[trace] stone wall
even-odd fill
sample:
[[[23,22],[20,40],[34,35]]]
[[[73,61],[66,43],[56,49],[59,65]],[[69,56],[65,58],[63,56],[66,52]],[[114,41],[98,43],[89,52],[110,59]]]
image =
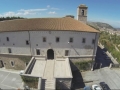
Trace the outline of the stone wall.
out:
[[[70,57],[69,60],[73,62],[79,62],[92,60],[92,57]],[[94,56],[93,59],[94,61]]]
[[[8,69],[22,70],[24,70],[26,66],[26,62],[27,63],[30,61],[31,57],[32,56],[25,56],[11,55],[0,55],[0,60],[2,60],[5,68]],[[11,63],[12,62],[14,63],[13,67]],[[2,65],[1,66],[1,61],[0,64],[0,69]]]

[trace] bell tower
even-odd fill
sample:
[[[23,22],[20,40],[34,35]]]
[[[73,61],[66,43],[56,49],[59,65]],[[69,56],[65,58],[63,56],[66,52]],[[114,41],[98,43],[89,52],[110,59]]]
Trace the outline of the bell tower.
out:
[[[87,20],[87,11],[88,7],[84,4],[82,4],[78,6],[77,11],[77,20],[82,22],[86,24]]]

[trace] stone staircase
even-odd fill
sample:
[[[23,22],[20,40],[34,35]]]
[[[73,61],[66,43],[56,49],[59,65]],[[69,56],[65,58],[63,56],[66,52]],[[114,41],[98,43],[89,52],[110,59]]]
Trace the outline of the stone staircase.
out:
[[[44,90],[55,90],[56,84],[56,83],[55,79],[49,80],[43,79],[42,82],[41,87],[42,85],[41,89]]]

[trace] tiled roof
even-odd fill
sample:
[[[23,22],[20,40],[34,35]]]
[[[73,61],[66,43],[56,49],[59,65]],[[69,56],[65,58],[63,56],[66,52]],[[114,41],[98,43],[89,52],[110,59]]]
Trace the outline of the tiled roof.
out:
[[[95,29],[87,25],[72,18],[66,17],[64,18],[40,18],[24,19],[13,20],[1,21],[0,24],[0,32],[11,31],[30,31],[34,30],[39,31],[51,30],[51,31],[55,30],[55,31],[59,30],[68,31],[77,31],[92,32],[100,32]]]

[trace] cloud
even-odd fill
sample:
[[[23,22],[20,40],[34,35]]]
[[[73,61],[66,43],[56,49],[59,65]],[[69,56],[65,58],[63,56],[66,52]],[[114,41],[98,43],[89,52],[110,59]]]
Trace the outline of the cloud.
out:
[[[47,13],[49,14],[58,14],[54,11],[50,11],[50,12]]]
[[[47,8],[50,8],[50,5],[47,5]]]
[[[59,10],[59,8],[50,8],[53,10]]]
[[[47,14],[51,14],[52,15],[57,14],[56,11],[61,9],[57,8],[56,8],[49,6],[51,5],[47,5],[47,7],[46,8],[42,8],[28,9],[22,9],[15,11],[10,11],[2,13],[0,13],[0,17],[6,17],[11,16],[9,17],[15,16],[28,17],[34,17],[39,16],[42,12],[44,15],[46,10],[47,12]],[[53,10],[53,11],[52,12],[52,10]]]
[[[48,9],[30,9],[24,10],[26,9],[22,9],[17,11],[24,12],[37,12],[42,11],[46,11]]]
[[[21,9],[16,12],[10,11],[0,14],[0,17],[15,16],[23,16],[30,15],[41,14],[41,12],[48,10],[46,9]]]

